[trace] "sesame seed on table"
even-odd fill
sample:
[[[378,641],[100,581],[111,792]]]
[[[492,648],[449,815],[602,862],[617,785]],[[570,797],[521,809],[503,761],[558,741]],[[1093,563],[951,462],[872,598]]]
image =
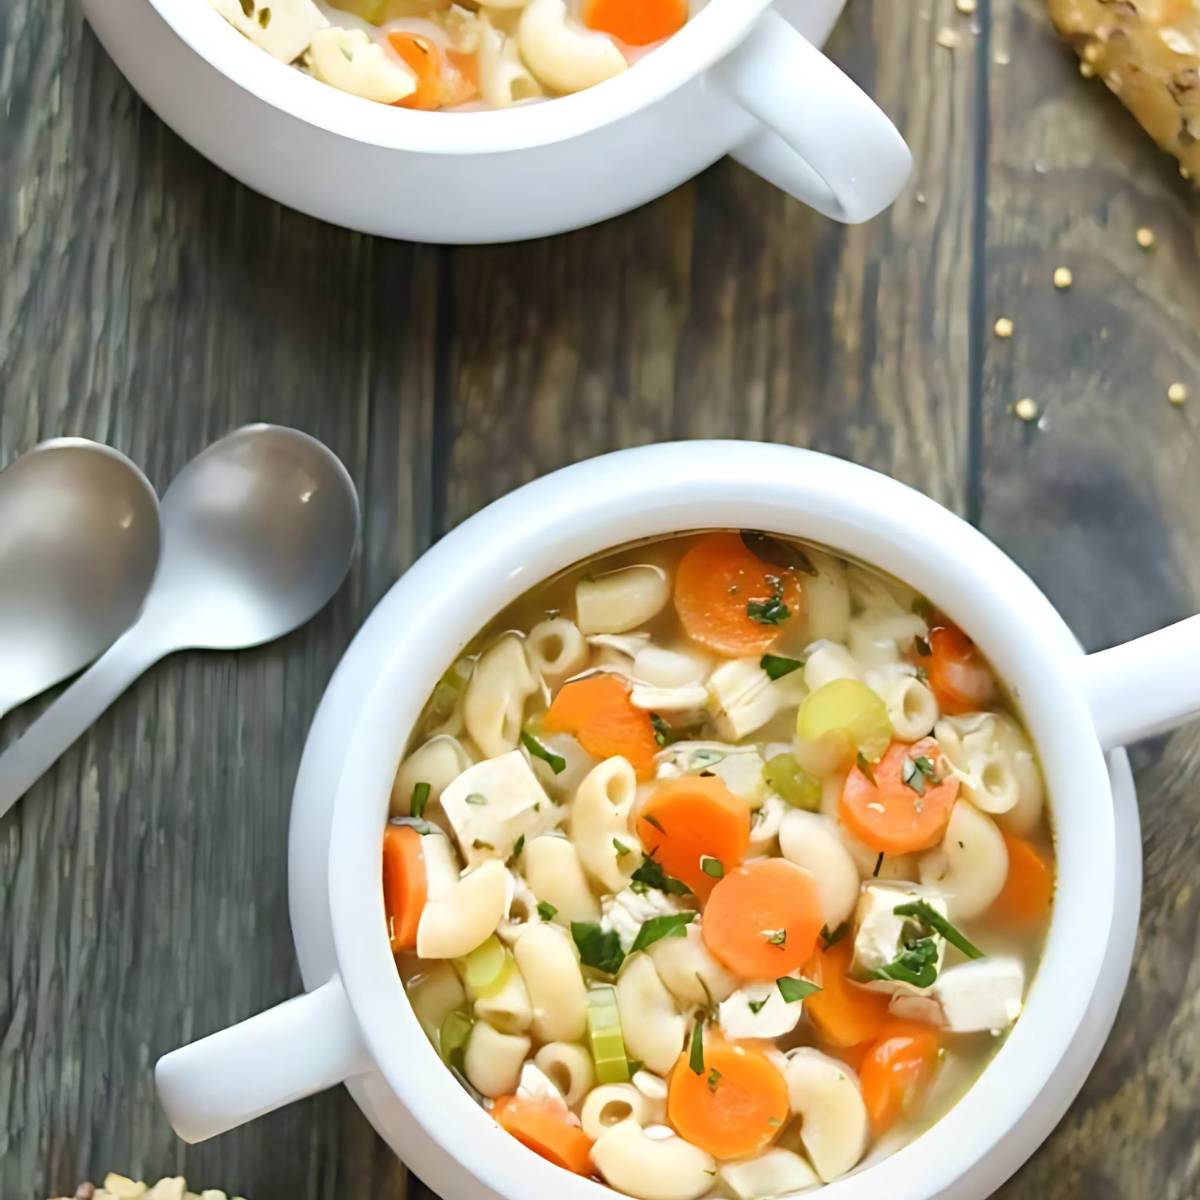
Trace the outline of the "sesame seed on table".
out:
[[[280,209],[208,165],[144,108],[70,6],[11,0],[0,8],[0,46],[19,47],[0,72],[0,467],[43,438],[71,433],[108,441],[134,457],[160,488],[208,441],[251,419],[295,424],[329,443],[354,474],[366,511],[363,555],[333,605],[295,635],[255,652],[178,655],[143,677],[0,824],[0,1098],[0,1197],[25,1200],[67,1195],[110,1170],[152,1181],[172,1174],[254,1200],[425,1200],[431,1194],[396,1163],[343,1090],[325,1093],[198,1147],[184,1147],[159,1113],[150,1070],[158,1054],[281,1001],[300,987],[286,910],[286,841],[290,793],[308,725],[334,665],[374,602],[426,546],[484,504],[539,473],[620,446],[701,435],[759,438],[809,445],[889,472],[969,517],[1032,573],[1090,648],[1112,644],[1200,610],[1200,485],[1195,399],[1200,388],[1200,206],[1193,188],[1055,38],[1040,0],[851,0],[830,52],[891,113],[915,150],[916,177],[894,208],[866,227],[845,229],[816,216],[727,160],[658,202],[586,231],[518,246],[458,249],[374,241]],[[1195,1006],[1199,726],[1134,748],[1146,857],[1145,898],[1133,978],[1113,1035],[1081,1096],[1033,1160],[996,1194],[1004,1200],[1200,1196],[1200,1033]],[[2,745],[38,711],[36,704],[0,724]],[[1019,420],[1014,406],[1035,397],[1035,419]],[[1070,263],[1071,286],[1053,287],[1055,269]]]

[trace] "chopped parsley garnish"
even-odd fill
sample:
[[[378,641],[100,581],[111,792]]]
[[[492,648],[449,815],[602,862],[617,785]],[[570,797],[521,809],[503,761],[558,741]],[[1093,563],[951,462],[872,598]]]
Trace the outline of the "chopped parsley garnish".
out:
[[[494,845],[488,842],[478,838],[474,838],[472,845],[473,849],[493,850],[495,849]]]
[[[643,923],[630,949],[630,954],[643,950],[661,939],[684,937],[686,928],[698,915],[694,912],[689,911],[655,917]]]
[[[619,860],[631,853],[630,848],[622,842],[617,837],[613,837],[612,842]]]
[[[790,610],[783,599],[781,590],[777,588],[769,599],[763,600],[751,600],[747,602],[746,611],[748,618],[757,623],[765,625],[780,625],[791,617]]]
[[[548,922],[552,921],[559,911],[555,906],[546,901],[539,901],[537,905],[537,911],[542,920]]]
[[[905,757],[901,767],[901,778],[903,783],[919,795],[924,795],[927,781],[935,785],[942,782],[933,763],[927,756],[921,755],[914,759]]]
[[[674,727],[664,718],[656,712],[650,712],[650,719],[656,744],[661,747],[665,747],[679,740],[685,736],[685,732]]]
[[[644,855],[642,863],[632,874],[632,881],[663,892],[667,894],[680,895],[690,895],[690,889],[681,881],[666,875],[660,864],[652,856]]]
[[[561,774],[566,769],[566,759],[562,756],[554,753],[526,731],[522,731],[520,738],[521,743],[531,756],[546,762],[555,775]]]
[[[650,814],[643,814],[641,819],[654,828],[665,835],[665,829],[659,820]]]
[[[477,793],[470,793],[465,798],[465,804],[473,806],[483,806],[487,804],[487,798],[481,794]]]
[[[877,786],[877,782],[873,770],[872,766],[863,753],[859,751],[856,757],[856,765],[859,770],[873,786]]]
[[[774,930],[764,930],[763,935],[767,943],[774,946],[782,947],[786,944],[787,936],[787,930],[782,928]]]
[[[582,963],[608,974],[616,974],[625,958],[618,935],[615,931],[606,931],[596,922],[581,922],[573,921],[570,926],[572,937],[579,951]]]
[[[848,920],[839,925],[835,930],[830,931],[827,926],[823,926],[820,935],[824,948],[828,949],[844,938],[849,931],[851,922]]]
[[[927,928],[939,934],[969,958],[975,959],[984,957],[984,952],[980,950],[963,935],[960,931],[926,901],[918,900],[898,906],[892,911],[897,915],[912,917],[919,921]]]
[[[877,857],[872,874],[873,878],[878,878],[885,858],[884,852],[880,852]]]
[[[916,939],[904,941],[904,948],[891,963],[887,964],[875,971],[875,978],[900,981],[919,988],[930,988],[936,981],[938,976],[937,963],[939,955],[936,939],[930,935]]]
[[[701,1019],[697,1018],[693,1027],[689,1056],[689,1067],[696,1076],[704,1074],[703,1023]]]
[[[515,843],[511,853],[507,861],[507,865],[511,866],[516,863],[523,851],[525,846],[526,838],[524,834],[520,834]]]
[[[747,999],[747,1004],[752,1014],[757,1015],[768,1001],[769,997],[765,997],[758,1001]]]
[[[787,976],[779,978],[776,982],[779,991],[785,1002],[790,1003],[803,1000],[809,996],[822,990],[819,986],[807,980]]]
[[[428,782],[419,782],[414,785],[410,802],[410,816],[419,819],[423,816],[430,798],[431,786]]]
[[[764,654],[760,659],[760,667],[772,681],[780,679],[804,666],[804,662],[796,659],[770,654]]]
[[[718,1084],[723,1074],[715,1068],[711,1068],[708,1073],[706,1082],[710,1092],[715,1092]]]
[[[712,856],[705,855],[700,858],[700,869],[707,875],[713,878],[719,879],[724,876],[724,868],[721,862]]]

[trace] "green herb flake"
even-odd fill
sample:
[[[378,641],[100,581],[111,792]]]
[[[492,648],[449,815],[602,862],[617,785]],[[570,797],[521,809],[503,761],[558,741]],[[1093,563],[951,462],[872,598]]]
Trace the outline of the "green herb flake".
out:
[[[272,13],[270,7],[265,7],[258,13],[258,22],[261,28],[265,30],[269,27],[271,20]]]
[[[719,860],[711,856],[705,855],[700,858],[700,868],[702,872],[710,877],[718,879],[722,878],[725,873],[723,865]]]
[[[525,834],[520,834],[516,841],[507,862],[507,866],[513,866],[517,861],[524,850],[526,839]]]
[[[697,913],[689,911],[655,917],[643,923],[629,952],[631,954],[647,948],[659,940],[685,936],[686,927],[696,918]]]
[[[823,926],[820,935],[824,948],[829,949],[843,939],[849,931],[850,927],[850,920],[845,921],[834,930],[830,931],[827,926]]]
[[[673,895],[691,895],[690,889],[681,881],[666,875],[660,864],[651,855],[644,855],[642,863],[633,873],[631,879],[635,883]]]
[[[649,715],[656,743],[660,747],[665,747],[678,741],[685,736],[685,731],[677,729],[658,713],[652,711]]]
[[[709,1090],[714,1093],[722,1076],[721,1072],[715,1068],[711,1068],[708,1073],[706,1082]]]
[[[930,782],[936,785],[942,781],[942,777],[938,774],[934,764],[927,756],[921,755],[913,760],[916,767],[921,773]]]
[[[804,1000],[809,996],[822,990],[819,986],[807,980],[787,976],[777,979],[776,984],[781,995],[786,1003],[791,1003]]]
[[[419,782],[414,785],[410,801],[410,816],[419,819],[423,817],[430,798],[431,786],[428,782]]]
[[[566,759],[562,756],[554,753],[534,737],[528,731],[522,731],[520,738],[521,744],[531,756],[546,763],[555,775],[561,774],[566,768]]]
[[[919,796],[924,796],[926,783],[924,775],[912,758],[904,757],[901,768],[901,781]]]
[[[546,901],[539,901],[537,904],[537,912],[543,921],[550,922],[558,913],[558,909],[553,905]]]
[[[872,874],[873,878],[878,878],[883,865],[885,856],[883,852],[880,852],[877,857]]]
[[[617,838],[613,836],[612,843],[617,855],[618,859],[622,859],[631,853],[630,848]]]
[[[471,846],[475,849],[480,849],[492,851],[495,849],[494,845],[479,838],[475,838]]]
[[[934,937],[928,936],[904,943],[905,947],[892,962],[874,972],[875,977],[879,979],[900,981],[922,989],[930,988],[938,978],[937,962],[939,955],[937,943]]]
[[[698,1076],[703,1075],[705,1069],[703,1043],[703,1021],[698,1017],[694,1023],[689,1054],[689,1069]]]
[[[856,764],[858,769],[866,778],[872,786],[878,786],[871,763],[866,758],[863,753],[859,751],[856,758]]]
[[[248,18],[253,18],[255,10],[255,0],[240,0],[240,5],[244,15]]]
[[[747,999],[747,1004],[752,1014],[757,1015],[768,1002],[769,997],[757,1001],[753,1000]]]
[[[918,900],[895,907],[893,911],[895,915],[912,917],[919,921],[927,928],[937,933],[971,959],[984,958],[984,952],[974,945],[953,925],[926,901]]]
[[[773,681],[780,679],[800,669],[805,665],[803,661],[791,658],[770,654],[764,654],[760,659],[760,667],[768,676]]]
[[[665,835],[666,831],[660,821],[651,814],[643,814],[641,818],[649,825]]]
[[[782,928],[773,930],[764,930],[763,935],[767,943],[774,946],[781,947],[786,946],[787,936],[787,930]]]
[[[488,802],[486,797],[479,793],[470,793],[465,798],[465,804],[473,806],[485,806]]]
[[[572,921],[570,926],[572,937],[578,949],[583,964],[610,975],[617,974],[625,958],[618,935],[615,931],[606,931],[596,922],[584,922]]]
[[[782,597],[781,591],[777,591],[767,600],[751,600],[747,602],[746,609],[747,617],[758,624],[769,625],[780,625],[791,617],[790,610]]]

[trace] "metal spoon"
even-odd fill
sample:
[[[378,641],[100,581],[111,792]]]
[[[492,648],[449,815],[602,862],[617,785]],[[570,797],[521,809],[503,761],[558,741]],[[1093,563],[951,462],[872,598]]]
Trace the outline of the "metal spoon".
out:
[[[335,454],[308,435],[278,426],[256,425],[244,427],[208,448],[184,468],[162,499],[163,543],[160,567],[140,619],[0,757],[0,818],[142,671],[169,653],[186,648],[234,649],[258,645],[278,638],[311,618],[332,597],[348,571],[359,531],[359,503],[351,478]]]
[[[0,473],[0,716],[80,670],[108,648],[133,623],[147,595],[159,560],[160,524],[158,498],[144,475],[127,457],[112,448],[80,438],[63,438],[39,444]]]

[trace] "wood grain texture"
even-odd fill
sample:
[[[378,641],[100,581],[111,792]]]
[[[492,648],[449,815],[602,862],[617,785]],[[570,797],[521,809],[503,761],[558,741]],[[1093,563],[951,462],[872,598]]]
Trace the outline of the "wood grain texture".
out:
[[[365,500],[364,551],[345,590],[312,625],[274,646],[242,655],[186,655],[162,665],[124,697],[0,828],[0,1197],[39,1200],[113,1166],[146,1176],[174,1171],[263,1200],[379,1200],[426,1194],[387,1153],[344,1093],[322,1095],[199,1148],[183,1148],[158,1112],[149,1071],[159,1053],[282,999],[298,987],[287,920],[284,850],[289,794],[308,722],[332,666],[374,600],[430,540],[509,488],[555,467],[609,449],[673,437],[750,436],[810,445],[887,470],[976,519],[1038,577],[1090,646],[1109,643],[1193,610],[1200,599],[1195,413],[1166,406],[1165,385],[1180,377],[1200,402],[1196,202],[1118,108],[1090,91],[1050,36],[1036,0],[993,0],[970,19],[945,0],[852,0],[831,52],[896,118],[919,160],[916,183],[888,215],[860,230],[831,226],[728,162],[650,207],[587,231],[525,246],[452,251],[367,240],[285,212],[231,182],[176,140],[136,100],[70,8],[9,0],[0,22],[0,466],[45,436],[79,432],[130,452],[161,487],[206,442],[248,419],[280,420],[321,436],[345,458]],[[1069,1118],[1001,1196],[1008,1200],[1155,1196],[1175,1200],[1200,1195],[1197,936],[1195,775],[1200,735],[1190,730],[1137,753],[1146,814],[1147,897],[1136,977],[1111,1045]],[[1036,395],[1046,414],[1044,429],[1017,424],[1006,409],[1019,394]],[[1018,323],[1012,342],[992,341],[990,321],[1005,312]],[[1074,268],[1076,286],[1064,296],[1048,280],[1060,261]],[[1151,256],[1134,246],[1133,229],[1146,224],[1159,236]],[[961,35],[955,51],[936,45],[941,28]],[[28,718],[20,713],[0,729],[5,740]]]
[[[1169,383],[1179,379],[1200,397],[1200,206],[1191,188],[1098,82],[1081,79],[1074,56],[1055,41],[1040,0],[993,0],[992,49],[1010,64],[991,63],[987,203],[980,507],[983,528],[1035,575],[1090,649],[1114,644],[1185,616],[1200,608],[1200,485],[1196,404],[1174,409],[1165,399]],[[1200,758],[1200,730],[1193,726],[1135,750],[1146,860],[1143,910],[1135,970],[1115,1031],[1081,1096],[1048,1143],[1001,1193],[1005,1200],[1053,1197],[1190,1199],[1200,1194],[1200,1055],[1199,958],[1200,894],[1195,887],[1200,800],[1192,783]],[[1043,416],[1039,424],[1024,425],[1008,410],[1022,395],[1038,400]],[[1010,342],[992,337],[991,321],[1008,314],[1017,327]],[[1055,290],[1052,272],[1062,264],[1073,272],[1071,289]],[[1140,249],[1134,235],[1144,225],[1157,235],[1153,250]]]

